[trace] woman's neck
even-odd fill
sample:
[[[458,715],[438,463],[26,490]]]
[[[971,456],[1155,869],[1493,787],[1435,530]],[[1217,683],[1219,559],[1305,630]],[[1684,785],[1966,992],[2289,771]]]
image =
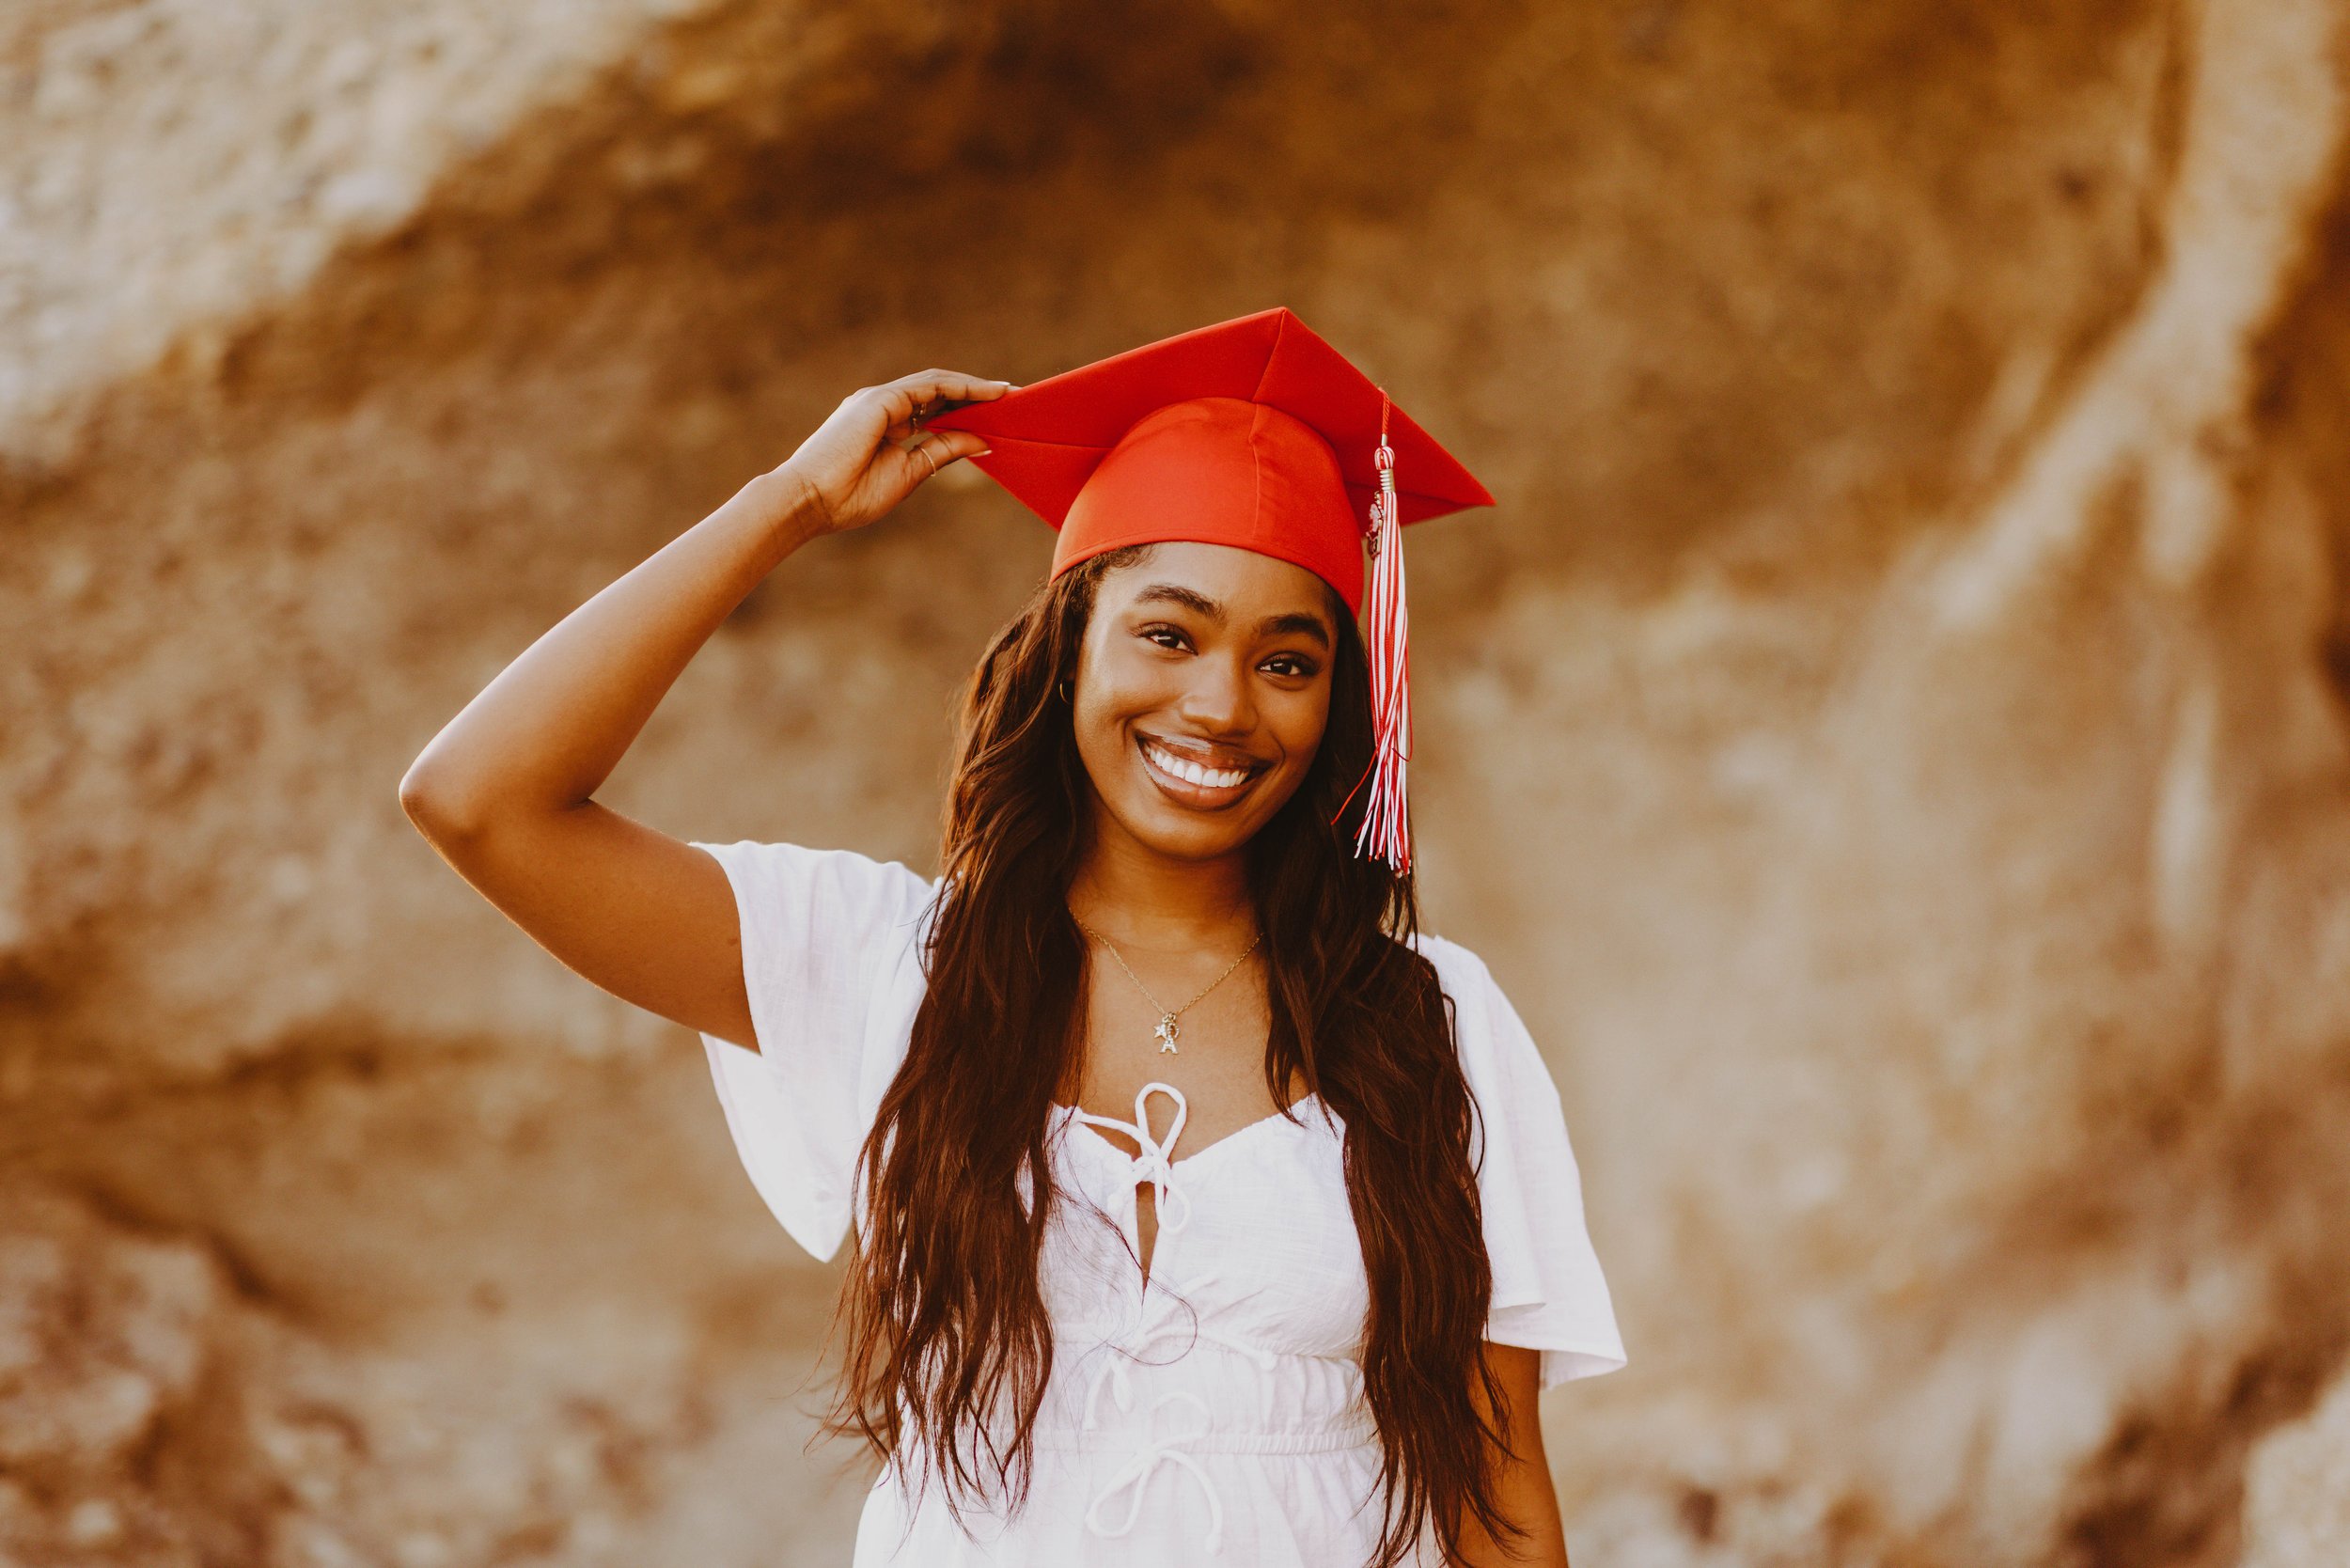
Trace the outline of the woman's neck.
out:
[[[1154,852],[1109,823],[1097,833],[1072,882],[1068,900],[1076,917],[1120,943],[1146,949],[1179,951],[1229,945],[1236,933],[1254,933],[1256,917],[1248,887],[1244,853],[1201,861],[1177,859]]]

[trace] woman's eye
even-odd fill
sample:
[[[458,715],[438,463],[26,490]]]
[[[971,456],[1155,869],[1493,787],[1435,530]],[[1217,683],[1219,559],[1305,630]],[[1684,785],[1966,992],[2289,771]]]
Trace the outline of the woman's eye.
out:
[[[1139,635],[1145,638],[1164,648],[1179,650],[1186,646],[1186,640],[1181,631],[1172,627],[1160,625],[1144,628]]]
[[[1269,673],[1282,678],[1309,678],[1317,672],[1317,666],[1310,661],[1295,655],[1284,654],[1268,659],[1262,667]]]

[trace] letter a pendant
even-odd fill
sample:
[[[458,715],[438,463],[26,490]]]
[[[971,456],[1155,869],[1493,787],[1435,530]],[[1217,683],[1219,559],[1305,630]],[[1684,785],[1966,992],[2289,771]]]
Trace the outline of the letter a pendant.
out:
[[[1176,1016],[1170,1013],[1162,1015],[1156,1027],[1155,1033],[1161,1054],[1179,1053],[1177,1043],[1180,1030]]]

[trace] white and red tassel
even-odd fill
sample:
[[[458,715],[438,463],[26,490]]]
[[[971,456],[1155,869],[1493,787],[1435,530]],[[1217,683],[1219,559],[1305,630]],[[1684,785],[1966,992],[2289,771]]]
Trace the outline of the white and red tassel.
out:
[[[1393,451],[1388,440],[1388,402],[1383,391],[1381,441],[1375,454],[1378,483],[1367,531],[1371,563],[1366,621],[1374,751],[1364,814],[1355,843],[1356,854],[1383,859],[1399,874],[1409,872],[1411,858],[1405,775],[1413,742],[1408,683],[1408,619]]]

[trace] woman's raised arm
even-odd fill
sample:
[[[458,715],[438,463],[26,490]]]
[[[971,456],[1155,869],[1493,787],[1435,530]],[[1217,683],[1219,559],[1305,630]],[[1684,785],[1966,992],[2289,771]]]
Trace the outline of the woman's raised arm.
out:
[[[609,992],[685,1026],[755,1047],[743,979],[737,920],[730,888],[716,861],[684,842],[601,807],[592,798],[696,651],[753,588],[804,541],[877,520],[946,463],[986,450],[982,438],[965,431],[922,432],[918,416],[1002,395],[1010,384],[935,369],[853,393],[785,463],[751,480],[722,506],[547,631],[464,707],[428,745],[400,780],[400,801],[412,822],[460,875],[564,964]]]

